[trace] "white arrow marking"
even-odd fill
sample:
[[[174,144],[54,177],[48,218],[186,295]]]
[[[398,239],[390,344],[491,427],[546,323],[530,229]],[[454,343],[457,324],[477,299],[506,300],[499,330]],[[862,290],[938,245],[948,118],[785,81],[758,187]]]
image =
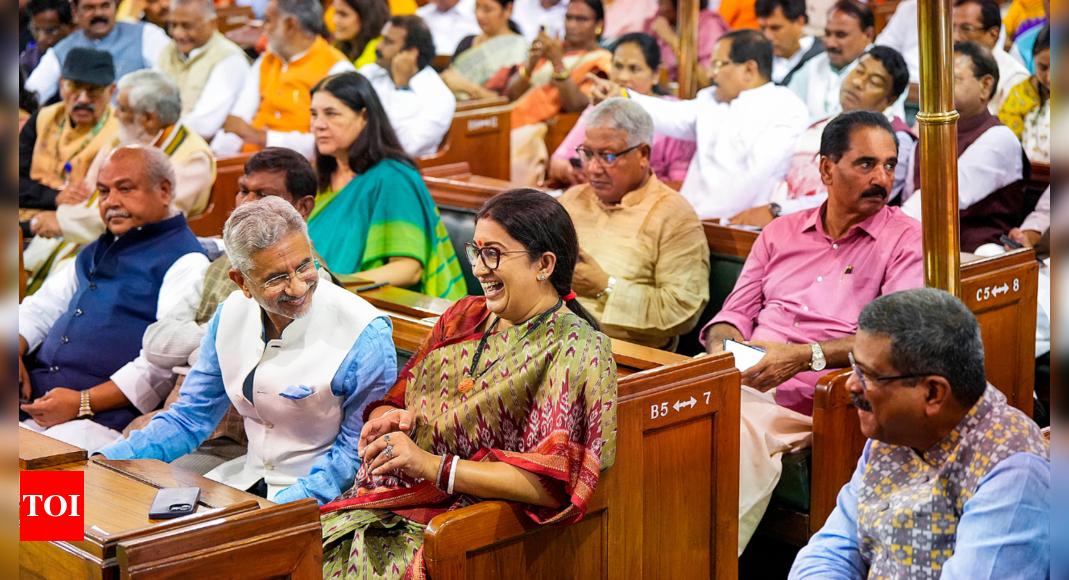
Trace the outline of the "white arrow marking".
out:
[[[1004,294],[1009,292],[1009,285],[1004,283],[1001,287],[997,287],[992,291],[992,295]]]
[[[677,400],[677,401],[673,406],[676,412],[679,412],[681,408],[693,408],[697,404],[697,400],[692,396],[688,401],[681,402]]]

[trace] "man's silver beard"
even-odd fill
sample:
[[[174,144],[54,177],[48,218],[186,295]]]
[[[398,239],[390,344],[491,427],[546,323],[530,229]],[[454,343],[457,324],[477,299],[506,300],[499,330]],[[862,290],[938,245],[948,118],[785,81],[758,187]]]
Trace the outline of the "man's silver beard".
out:
[[[148,134],[142,125],[135,123],[131,128],[125,123],[120,123],[118,134],[119,141],[123,146],[135,144],[147,145],[151,144],[154,136]]]
[[[303,310],[298,314],[292,317],[290,313],[284,312],[278,307],[279,303],[277,299],[269,303],[257,294],[253,293],[253,297],[259,306],[269,313],[289,318],[295,320],[302,318],[307,315],[310,311],[314,297],[314,292],[315,288],[318,284],[318,279],[314,286],[308,288],[307,293],[308,297]]]

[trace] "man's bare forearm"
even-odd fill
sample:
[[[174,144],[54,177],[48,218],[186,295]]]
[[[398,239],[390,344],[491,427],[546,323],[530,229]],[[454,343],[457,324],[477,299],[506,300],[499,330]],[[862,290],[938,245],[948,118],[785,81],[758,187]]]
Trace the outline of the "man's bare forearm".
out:
[[[711,354],[723,351],[723,344],[724,340],[729,339],[741,342],[745,339],[741,332],[731,324],[727,323],[716,323],[705,333],[706,347],[707,352]]]

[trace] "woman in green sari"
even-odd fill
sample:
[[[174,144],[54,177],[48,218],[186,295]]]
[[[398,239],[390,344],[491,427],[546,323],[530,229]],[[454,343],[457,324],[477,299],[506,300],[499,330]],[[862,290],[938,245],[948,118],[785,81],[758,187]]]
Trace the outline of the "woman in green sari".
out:
[[[460,100],[482,99],[496,97],[503,93],[505,77],[501,77],[496,86],[490,82],[501,69],[508,69],[527,60],[529,46],[511,19],[513,0],[476,0],[475,7],[476,18],[483,33],[477,36],[470,36],[462,39],[448,68],[441,74],[441,78]]]
[[[544,525],[574,523],[582,517],[595,492],[601,471],[613,463],[615,448],[616,370],[609,341],[569,288],[578,254],[578,239],[568,213],[556,200],[536,190],[516,190],[495,196],[482,208],[467,256],[487,295],[462,299],[444,314],[383,400],[368,405],[357,451],[363,462],[353,488],[323,508],[324,577],[348,580],[424,578],[423,531],[434,516],[490,498],[522,502],[530,519]]]
[[[403,151],[372,85],[358,73],[346,73],[325,78],[312,91],[311,126],[316,142],[320,192],[309,220],[309,232],[317,250],[335,274],[352,275],[375,282],[384,282],[433,296],[455,300],[465,296],[467,291],[458,260],[436,207],[413,162]]]

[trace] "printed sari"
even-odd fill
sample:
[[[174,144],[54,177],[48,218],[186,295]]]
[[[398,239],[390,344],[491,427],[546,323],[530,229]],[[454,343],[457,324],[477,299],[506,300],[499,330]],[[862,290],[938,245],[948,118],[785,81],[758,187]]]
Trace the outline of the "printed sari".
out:
[[[317,251],[324,257],[334,273],[348,275],[385,265],[389,257],[402,256],[414,258],[423,265],[421,280],[415,290],[428,295],[454,300],[464,297],[468,293],[459,262],[437,209],[419,173],[408,165],[392,160],[383,160],[338,191],[328,191],[317,196],[316,205],[308,221],[309,233]]]
[[[570,524],[581,519],[595,491],[601,471],[614,461],[616,424],[616,370],[609,339],[573,313],[557,312],[536,328],[533,321],[489,335],[479,369],[489,369],[466,394],[456,387],[467,372],[482,335],[477,330],[490,317],[483,297],[467,297],[451,307],[440,319],[425,342],[401,372],[398,381],[383,400],[367,405],[365,416],[382,404],[410,410],[418,416],[412,440],[435,455],[454,454],[471,461],[502,461],[536,474],[547,492],[560,502],[560,509],[526,506],[526,514],[540,524]],[[434,482],[393,475],[372,476],[365,465],[357,472],[355,487],[321,509],[324,544],[324,578],[347,580],[425,578],[422,549],[424,528],[436,515],[477,503],[480,498],[458,493],[449,495],[434,486]]]
[[[475,85],[485,86],[501,69],[513,67],[527,59],[529,46],[525,39],[520,34],[506,34],[488,40],[477,46],[472,46],[466,50],[457,53],[449,67],[458,74]],[[503,90],[504,86],[499,87],[486,87],[499,91]]]

